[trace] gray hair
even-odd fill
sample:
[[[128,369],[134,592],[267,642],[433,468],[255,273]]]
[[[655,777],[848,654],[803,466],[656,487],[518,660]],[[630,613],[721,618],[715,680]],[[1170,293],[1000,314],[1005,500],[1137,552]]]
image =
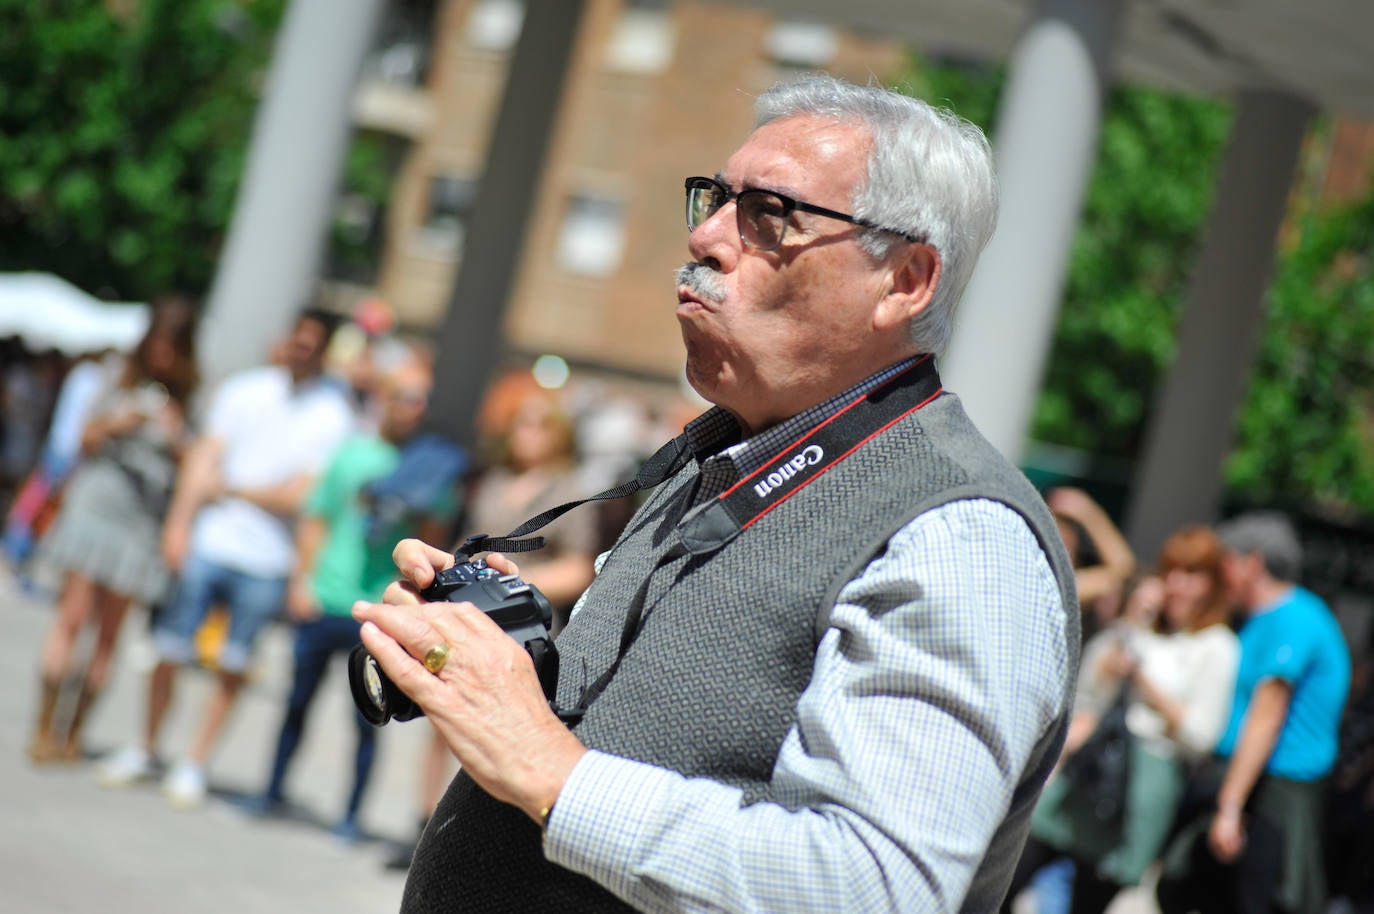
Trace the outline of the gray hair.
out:
[[[1275,511],[1256,511],[1242,514],[1218,525],[1216,529],[1217,536],[1228,550],[1240,555],[1259,554],[1269,575],[1279,581],[1291,583],[1299,579],[1302,567],[1302,548],[1294,527],[1285,515]]]
[[[941,256],[941,278],[930,304],[912,321],[911,336],[919,351],[942,352],[950,337],[954,311],[979,255],[995,230],[999,194],[989,144],[981,129],[951,112],[877,86],[858,86],[824,74],[813,74],[771,87],[755,101],[756,128],[779,118],[806,116],[859,124],[867,129],[873,141],[864,180],[852,200],[854,215],[870,223],[926,240]],[[887,231],[869,230],[859,242],[874,259],[883,259],[899,240]]]

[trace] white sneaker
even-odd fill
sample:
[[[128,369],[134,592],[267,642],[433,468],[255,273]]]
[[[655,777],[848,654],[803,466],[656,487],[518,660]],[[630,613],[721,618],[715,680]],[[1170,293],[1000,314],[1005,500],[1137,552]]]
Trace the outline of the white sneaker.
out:
[[[181,763],[174,767],[162,782],[162,790],[169,803],[175,807],[183,809],[195,808],[203,804],[207,794],[207,782],[205,772],[202,767],[189,763]]]
[[[96,775],[98,784],[105,787],[121,787],[128,786],[150,777],[154,771],[154,760],[146,750],[137,746],[127,746],[108,755],[98,764]]]

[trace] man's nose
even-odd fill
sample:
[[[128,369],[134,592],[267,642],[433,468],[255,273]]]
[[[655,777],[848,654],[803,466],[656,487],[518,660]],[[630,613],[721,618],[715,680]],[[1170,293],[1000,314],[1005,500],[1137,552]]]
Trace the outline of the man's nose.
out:
[[[689,251],[693,259],[721,272],[728,272],[734,269],[742,252],[742,246],[737,227],[735,202],[731,200],[726,203],[689,234]]]

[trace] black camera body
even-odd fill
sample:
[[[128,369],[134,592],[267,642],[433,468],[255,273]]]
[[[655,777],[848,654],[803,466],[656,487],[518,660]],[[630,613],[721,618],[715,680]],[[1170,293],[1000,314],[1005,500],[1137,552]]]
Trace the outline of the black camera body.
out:
[[[419,594],[425,602],[469,602],[485,613],[530,653],[546,696],[551,700],[556,692],[558,671],[558,656],[548,632],[553,607],[541,592],[515,575],[506,575],[478,560],[461,562],[438,573],[433,583]],[[423,715],[422,709],[393,683],[361,643],[350,652],[348,667],[351,691],[358,710],[373,726],[383,726],[390,720],[407,721]]]

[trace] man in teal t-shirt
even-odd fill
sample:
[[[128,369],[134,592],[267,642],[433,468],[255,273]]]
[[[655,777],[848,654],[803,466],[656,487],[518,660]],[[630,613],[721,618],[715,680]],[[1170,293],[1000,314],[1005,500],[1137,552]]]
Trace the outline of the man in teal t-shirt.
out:
[[[1288,710],[1264,769],[1266,774],[1299,781],[1315,781],[1329,774],[1337,756],[1339,723],[1349,687],[1351,669],[1348,649],[1338,624],[1323,600],[1296,584],[1278,602],[1252,612],[1240,630],[1241,658],[1229,724],[1216,750],[1219,756],[1234,757],[1253,696],[1271,679],[1289,692]]]
[[[444,543],[457,508],[456,479],[420,496],[428,502],[423,508],[375,495],[376,486],[396,471],[423,418],[431,383],[430,371],[413,357],[384,378],[382,412],[377,433],[353,437],[339,448],[308,498],[297,524],[297,565],[291,577],[287,603],[290,615],[297,623],[292,687],[280,731],[269,786],[250,806],[258,813],[278,812],[285,805],[284,784],[288,767],[302,736],[309,707],[332,658],[358,644],[358,625],[349,614],[356,600],[377,600],[396,575],[391,553],[398,540],[416,535],[430,543]],[[354,780],[344,815],[334,832],[346,841],[360,838],[358,813],[375,756],[376,730],[355,714],[358,732]]]
[[[1164,914],[1186,910],[1260,912],[1277,909],[1295,914],[1316,914],[1325,908],[1326,896],[1321,839],[1325,780],[1336,759],[1340,719],[1349,689],[1351,667],[1349,651],[1337,621],[1321,598],[1294,583],[1301,570],[1301,548],[1291,525],[1280,514],[1251,513],[1221,524],[1217,531],[1228,551],[1224,564],[1228,584],[1245,617],[1239,632],[1241,655],[1229,724],[1215,752],[1222,772],[1214,808],[1202,814],[1207,836],[1186,855],[1171,853],[1157,891]]]

